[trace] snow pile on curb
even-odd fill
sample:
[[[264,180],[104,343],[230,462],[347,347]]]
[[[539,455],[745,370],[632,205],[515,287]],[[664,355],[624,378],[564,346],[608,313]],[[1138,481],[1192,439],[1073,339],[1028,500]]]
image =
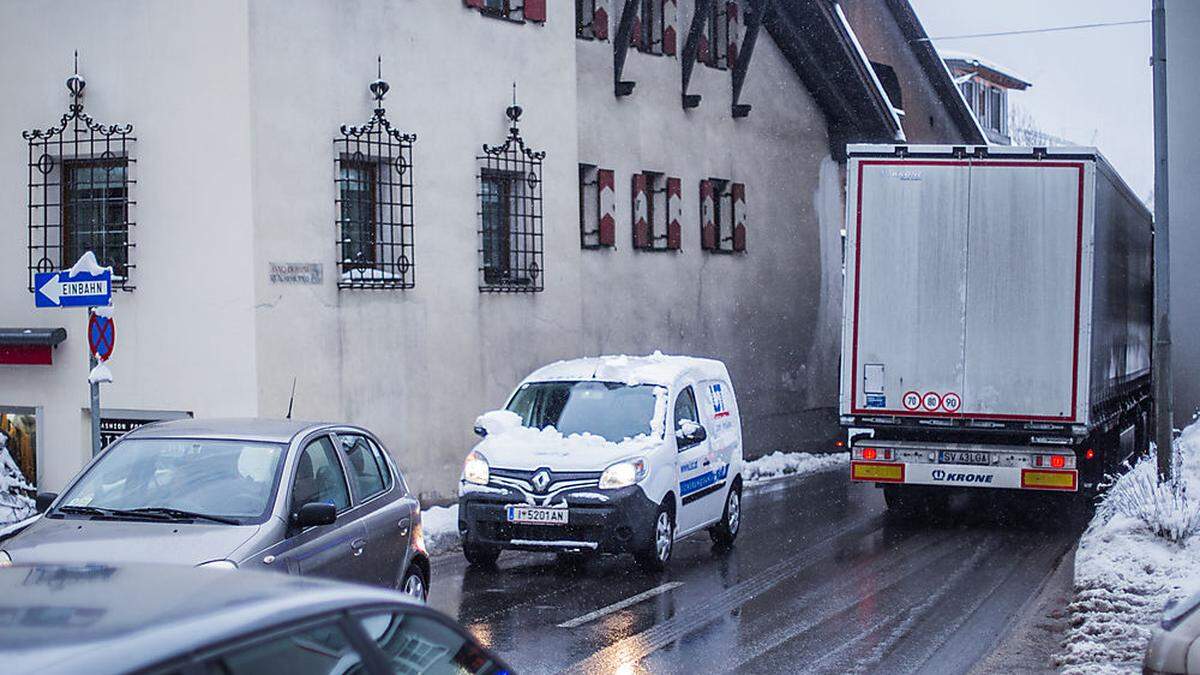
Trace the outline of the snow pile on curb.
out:
[[[421,516],[422,531],[428,554],[432,556],[459,548],[460,544],[457,527],[458,513],[459,509],[458,504],[447,506],[436,506],[423,510]]]
[[[769,455],[764,456],[746,463],[744,475],[747,484],[754,484],[782,478],[819,472],[837,466],[848,465],[850,460],[849,453],[823,454],[814,454],[803,452],[786,453],[777,451]]]
[[[1118,673],[1141,672],[1141,662],[1152,630],[1169,598],[1183,599],[1200,587],[1200,424],[1193,424],[1176,440],[1177,458],[1174,482],[1159,486],[1156,479],[1156,457],[1149,455],[1111,486],[1079,544],[1075,570],[1075,599],[1068,608],[1072,624],[1057,660],[1064,673]]]
[[[34,500],[27,495],[34,493],[35,488],[29,484],[12,457],[7,447],[8,436],[0,431],[0,526],[24,520],[36,514]]]

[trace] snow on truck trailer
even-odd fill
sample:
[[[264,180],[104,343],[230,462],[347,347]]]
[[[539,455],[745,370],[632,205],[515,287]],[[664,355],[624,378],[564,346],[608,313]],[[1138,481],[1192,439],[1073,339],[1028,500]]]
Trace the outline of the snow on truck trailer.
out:
[[[854,145],[848,147],[845,287],[840,413],[852,452],[851,479],[883,485],[889,509],[905,510],[949,494],[932,486],[1090,493],[1133,452],[1148,445],[1151,421],[1152,221],[1150,213],[1095,148],[1048,148]]]

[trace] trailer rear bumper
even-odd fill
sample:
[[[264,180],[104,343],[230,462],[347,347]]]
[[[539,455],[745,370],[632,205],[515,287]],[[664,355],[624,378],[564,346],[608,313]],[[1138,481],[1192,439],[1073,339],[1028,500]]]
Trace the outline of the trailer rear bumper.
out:
[[[1078,470],[1036,469],[1017,467],[983,466],[949,464],[851,461],[851,479],[860,482],[924,485],[957,487],[1041,490],[1073,492],[1078,490]]]

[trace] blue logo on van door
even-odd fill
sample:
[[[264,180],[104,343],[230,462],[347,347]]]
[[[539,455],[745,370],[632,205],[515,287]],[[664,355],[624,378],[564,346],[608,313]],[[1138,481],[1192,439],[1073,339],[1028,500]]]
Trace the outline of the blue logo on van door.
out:
[[[709,385],[709,393],[713,411],[714,418],[720,418],[728,416],[729,412],[726,408],[723,396],[722,384],[717,381]]]

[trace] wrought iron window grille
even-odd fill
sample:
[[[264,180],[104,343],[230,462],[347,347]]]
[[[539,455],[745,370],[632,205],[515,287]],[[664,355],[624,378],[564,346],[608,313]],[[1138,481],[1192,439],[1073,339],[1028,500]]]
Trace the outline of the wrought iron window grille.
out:
[[[544,256],[542,170],[546,152],[532,150],[527,147],[519,132],[519,119],[523,111],[516,101],[514,84],[514,103],[505,112],[511,124],[508,139],[500,146],[483,145],[483,154],[476,158],[479,166],[478,183],[479,291],[484,292],[539,292],[544,290]]]
[[[65,82],[72,102],[58,124],[47,128],[26,130],[21,134],[28,143],[27,182],[28,212],[28,285],[31,292],[35,290],[35,274],[70,268],[85,251],[92,251],[100,263],[113,268],[113,289],[134,290],[132,272],[136,266],[131,255],[136,243],[131,241],[134,175],[134,137],[132,124],[104,125],[85,112],[82,99],[86,81],[78,72],[78,56],[76,52],[75,73]]]
[[[362,125],[341,125],[339,137],[335,138],[335,199],[339,289],[409,289],[415,286],[412,147],[417,135],[400,133],[386,117],[383,100],[389,89],[389,84],[380,77],[368,86],[376,104],[373,117]]]

